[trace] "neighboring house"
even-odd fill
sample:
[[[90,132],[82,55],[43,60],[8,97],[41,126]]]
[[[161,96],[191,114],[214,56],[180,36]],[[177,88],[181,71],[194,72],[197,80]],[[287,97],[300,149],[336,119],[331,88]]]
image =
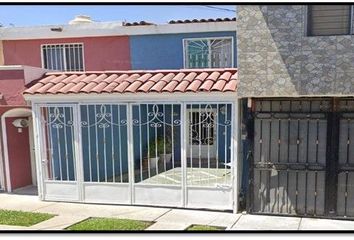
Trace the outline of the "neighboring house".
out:
[[[354,77],[354,44],[352,16],[353,8],[349,5],[270,5],[252,6],[242,5],[237,7],[237,37],[239,80],[238,95],[243,98],[244,116],[243,122],[248,128],[249,153],[244,163],[249,165],[249,178],[247,210],[254,213],[307,216],[342,217],[354,217],[353,167],[354,163]]]
[[[45,68],[49,70],[70,71],[90,71],[127,70],[131,69],[140,70],[169,69],[196,68],[228,68],[236,66],[236,44],[235,19],[217,19],[185,21],[171,21],[167,24],[158,25],[145,22],[133,23],[111,22],[91,22],[87,17],[85,23],[80,22],[84,16],[79,16],[68,25],[59,25],[27,27],[0,28],[3,50],[3,56],[0,60],[5,65],[25,65]]]
[[[36,166],[34,154],[32,120],[32,112],[30,108],[23,98],[22,93],[26,88],[26,84],[42,76],[46,71],[37,67],[18,66],[0,66],[0,84],[1,94],[0,98],[1,134],[0,140],[1,144],[0,169],[0,190],[4,190],[11,191],[15,189],[37,184],[36,171]]]

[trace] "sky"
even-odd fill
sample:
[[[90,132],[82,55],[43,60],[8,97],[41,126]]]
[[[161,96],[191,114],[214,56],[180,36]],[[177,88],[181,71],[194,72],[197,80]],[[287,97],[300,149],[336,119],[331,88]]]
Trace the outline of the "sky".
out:
[[[126,22],[142,21],[142,20],[159,24],[166,23],[170,20],[202,18],[235,17],[235,5],[164,5],[166,6],[158,5],[105,5],[97,6],[83,5],[75,6],[69,5],[63,6],[49,5],[45,6],[41,5],[24,6],[18,5],[0,5],[0,24],[5,27],[12,26],[18,27],[23,26],[48,25],[55,24],[66,24],[77,15],[89,15],[95,21],[101,22],[108,21],[128,21]]]

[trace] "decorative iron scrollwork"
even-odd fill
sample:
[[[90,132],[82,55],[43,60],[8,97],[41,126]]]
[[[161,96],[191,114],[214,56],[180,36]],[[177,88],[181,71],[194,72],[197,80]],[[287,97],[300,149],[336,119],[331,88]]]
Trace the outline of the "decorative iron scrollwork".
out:
[[[181,120],[179,119],[175,119],[169,123],[169,122],[164,121],[165,117],[165,113],[160,111],[159,108],[160,107],[156,104],[153,104],[152,107],[152,111],[147,113],[148,122],[143,122],[139,121],[142,119],[133,119],[132,122],[133,125],[136,126],[150,125],[150,127],[160,128],[161,127],[164,125],[173,126],[180,126],[181,124]],[[173,111],[172,115],[173,117],[175,113]],[[161,119],[162,117],[163,119],[163,120]]]
[[[73,125],[72,115],[71,108],[65,107],[62,107],[62,109],[64,110],[60,111],[59,107],[47,107],[46,110],[48,111],[47,120],[42,114],[41,117],[41,123],[46,124],[44,125],[50,126],[54,128],[61,128],[68,127],[72,127]],[[70,113],[68,117],[65,113],[64,114],[65,109],[66,108],[68,108]]]
[[[101,104],[100,107],[99,112],[97,113],[95,113],[95,118],[93,123],[89,124],[88,119],[86,120],[88,121],[81,121],[80,123],[82,127],[89,127],[96,126],[96,125],[100,128],[108,128],[111,126],[119,126],[117,127],[126,126],[127,124],[127,119],[120,119],[117,124],[117,122],[113,121],[113,117],[112,113],[113,109],[113,106],[117,106],[115,105],[109,105],[111,106],[110,108],[111,112],[107,112],[107,110],[106,105]],[[88,112],[89,110],[88,105],[86,105],[87,109]],[[100,105],[92,105],[95,107]],[[119,111],[120,111],[119,107],[118,110]]]

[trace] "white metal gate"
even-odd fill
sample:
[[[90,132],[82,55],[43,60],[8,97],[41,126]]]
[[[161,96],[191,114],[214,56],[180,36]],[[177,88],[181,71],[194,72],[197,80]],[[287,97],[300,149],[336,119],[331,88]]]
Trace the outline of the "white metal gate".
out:
[[[77,166],[80,166],[78,152],[78,130],[75,126],[77,119],[77,110],[75,105],[67,104],[57,104],[55,105],[40,105],[37,109],[37,118],[38,140],[40,155],[37,159],[37,166],[40,170],[40,174],[42,182],[41,187],[41,192],[44,199],[47,200],[80,201],[80,194],[78,182],[79,178]]]
[[[165,206],[233,210],[234,190],[233,176],[234,169],[233,158],[234,154],[233,141],[234,116],[233,103],[214,103],[180,102],[166,103],[150,102],[144,103],[96,103],[37,105],[36,112],[39,117],[36,118],[39,131],[39,139],[40,157],[36,159],[40,167],[42,179],[41,192],[44,200],[78,201],[82,202]]]

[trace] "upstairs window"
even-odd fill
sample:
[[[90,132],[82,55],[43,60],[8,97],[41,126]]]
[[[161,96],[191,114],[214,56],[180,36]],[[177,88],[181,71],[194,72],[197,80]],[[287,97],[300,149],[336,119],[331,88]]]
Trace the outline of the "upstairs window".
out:
[[[42,45],[42,67],[46,69],[52,70],[67,71],[84,71],[83,54],[83,44],[54,44],[52,45]]]
[[[184,56],[184,60],[185,68],[226,68],[233,67],[233,61],[232,38],[209,38],[205,39],[184,39],[184,47],[185,51]]]
[[[317,36],[340,35],[344,35],[351,34],[351,19],[352,9],[351,5],[310,5],[308,8],[308,36]]]

